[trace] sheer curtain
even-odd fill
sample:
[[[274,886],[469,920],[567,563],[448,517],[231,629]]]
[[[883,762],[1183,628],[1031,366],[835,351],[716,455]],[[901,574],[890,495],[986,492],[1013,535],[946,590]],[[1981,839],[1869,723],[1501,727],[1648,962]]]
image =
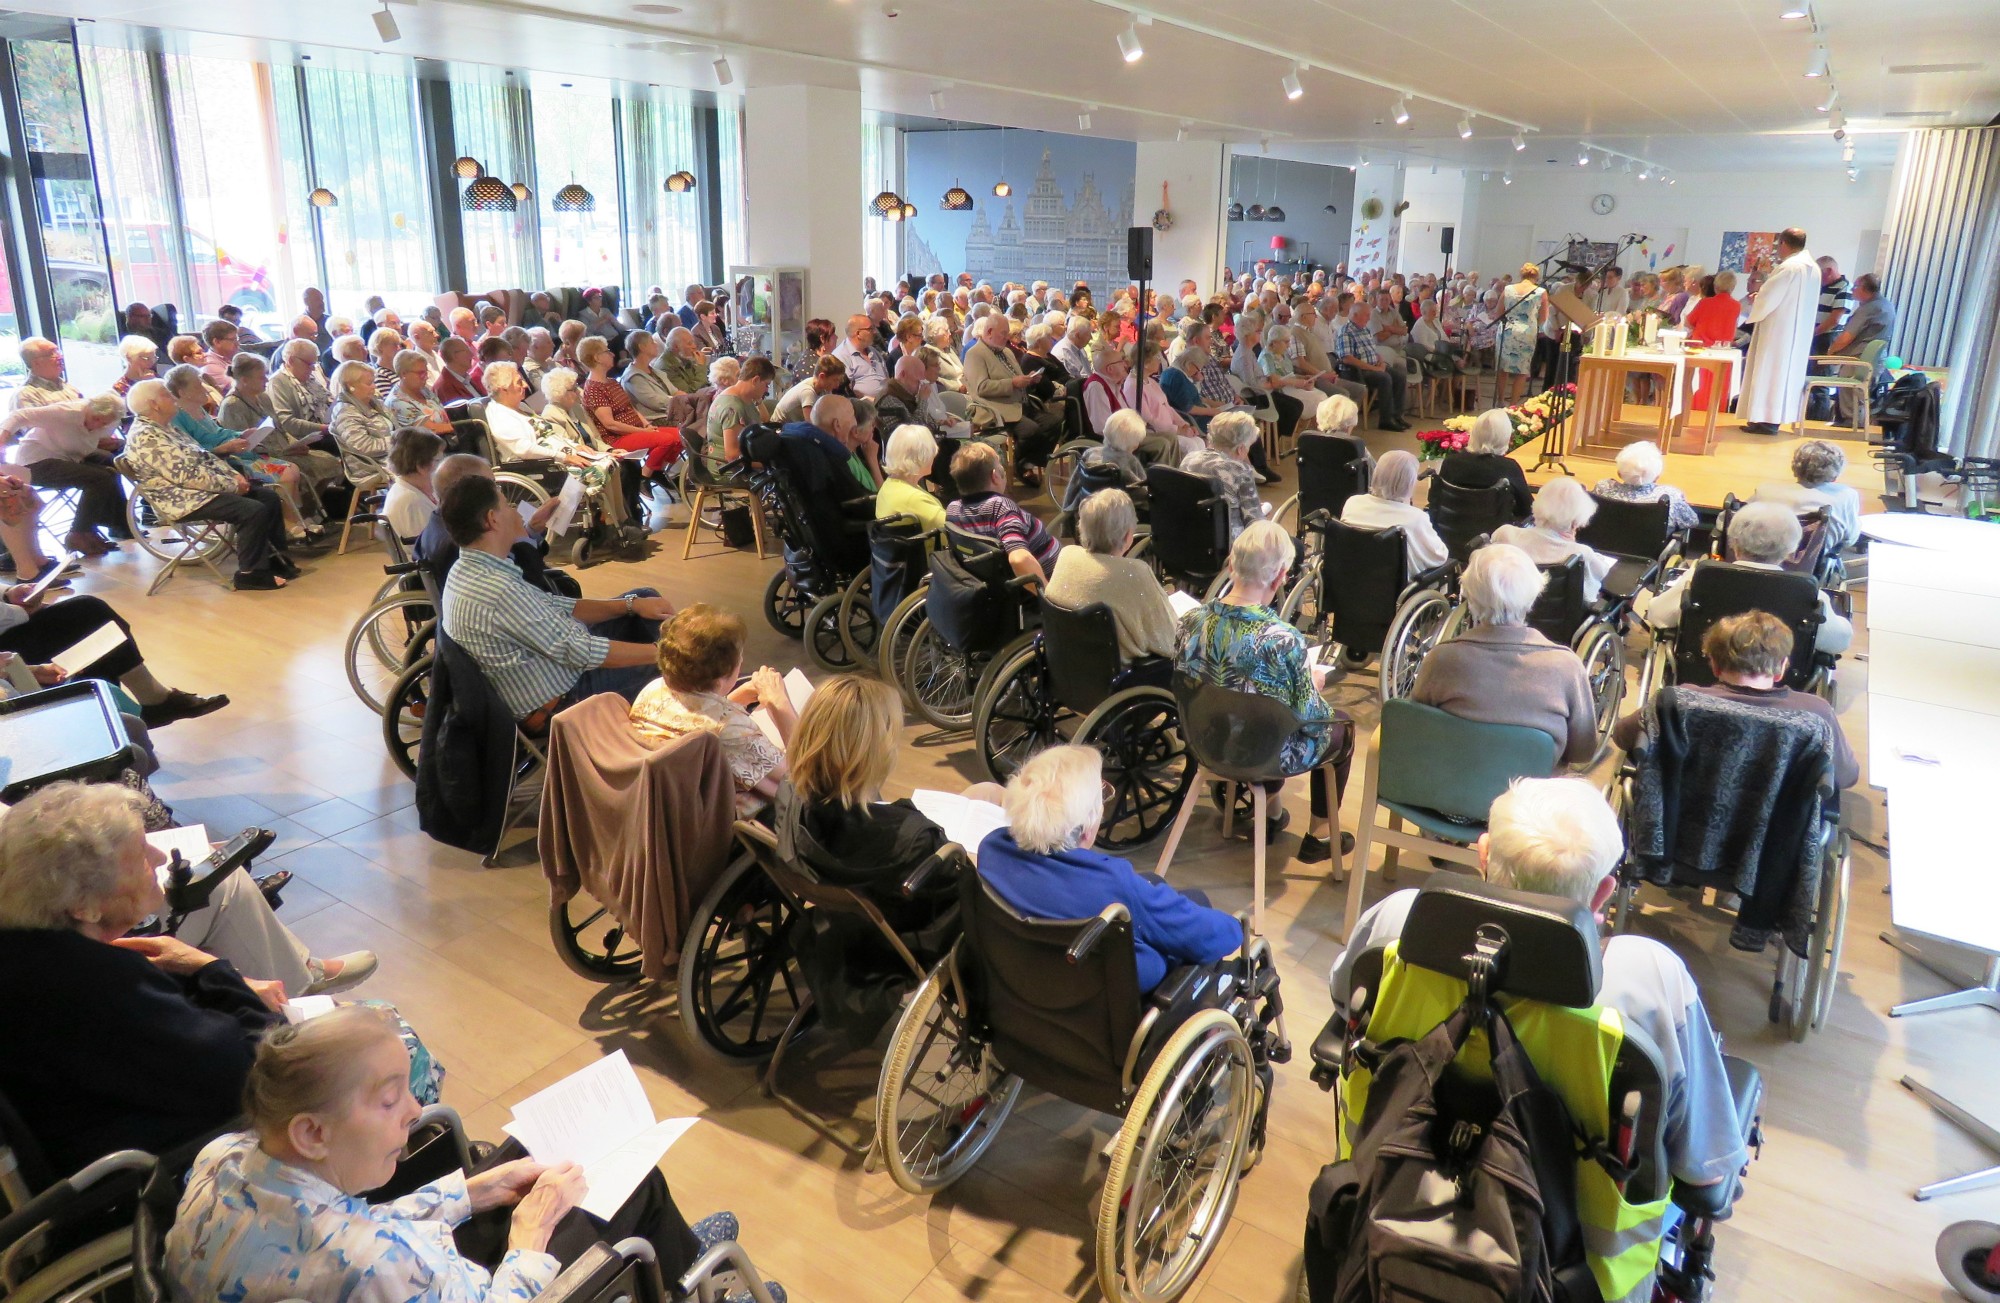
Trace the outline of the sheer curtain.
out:
[[[306,115],[317,181],[337,194],[338,206],[319,210],[328,274],[327,295],[331,312],[353,316],[368,295],[381,294],[400,312],[414,313],[430,302],[440,281],[435,253],[429,193],[416,110],[415,83],[407,78],[316,67],[305,70]]]
[[[585,287],[620,284],[625,278],[621,236],[615,106],[611,96],[559,91],[539,91],[534,98],[534,142],[539,182],[534,200],[541,227],[540,268],[544,285]],[[588,189],[596,201],[590,212],[558,211],[551,206],[559,190],[573,182]],[[621,306],[633,306],[629,287]]]
[[[187,260],[169,202],[171,179],[164,149],[165,131],[147,52],[84,42],[78,49],[88,120],[92,163],[96,173],[100,207],[110,252],[112,284],[119,308],[132,301],[175,304],[191,326],[195,318],[184,271]]]
[[[479,160],[485,173],[507,184],[535,184],[535,138],[529,92],[510,80],[494,83],[453,81],[451,88],[452,130],[458,154]],[[539,193],[510,212],[461,212],[468,290],[526,287],[539,278],[541,264],[537,209],[547,198]],[[471,180],[459,179],[456,186],[461,195]],[[439,160],[438,167],[448,167],[451,160]]]
[[[643,309],[643,297],[651,286],[660,285],[676,305],[683,301],[685,286],[703,280],[699,189],[716,181],[702,176],[693,102],[684,94],[663,91],[647,95],[636,92],[621,100],[627,264],[631,281],[628,305]],[[664,191],[666,177],[679,170],[694,171],[698,178],[697,191],[675,194]]]
[[[743,174],[744,110],[740,99],[718,103],[716,114],[719,168],[718,185],[721,216],[721,251],[724,275],[729,266],[747,264],[747,207]]]
[[[902,237],[906,223],[883,218],[868,206],[875,195],[885,189],[901,193],[902,169],[900,130],[873,112],[863,113],[861,194],[858,199],[865,207],[863,234],[863,275],[874,279],[878,287],[893,286],[902,258]],[[860,286],[848,291],[859,295]]]
[[[252,327],[283,328],[278,315],[298,304],[301,286],[317,277],[308,242],[303,263],[296,261],[286,209],[287,184],[277,133],[276,111],[279,94],[268,65],[239,60],[169,54],[164,59],[195,309],[209,315],[226,302],[242,306]],[[288,76],[281,90],[284,99],[296,99],[296,81]]]

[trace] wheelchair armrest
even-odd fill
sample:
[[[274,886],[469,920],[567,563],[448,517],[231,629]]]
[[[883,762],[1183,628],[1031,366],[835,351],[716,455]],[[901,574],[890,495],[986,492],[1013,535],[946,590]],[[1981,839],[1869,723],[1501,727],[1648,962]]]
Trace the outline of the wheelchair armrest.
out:
[[[1082,962],[1113,923],[1122,922],[1129,924],[1130,916],[1128,909],[1121,903],[1114,903],[1107,906],[1085,926],[1082,932],[1066,953],[1067,962],[1073,966]]]
[[[1325,533],[1329,530],[1334,518],[1330,512],[1323,508],[1312,511],[1301,520],[1301,532]]]
[[[1763,1086],[1759,1070],[1745,1060],[1725,1055],[1723,1063],[1733,1106],[1736,1112],[1744,1145],[1753,1150],[1761,1147],[1760,1115]],[[1675,1180],[1670,1195],[1676,1206],[1692,1217],[1721,1220],[1728,1216],[1742,1189],[1742,1172],[1732,1172],[1724,1179],[1703,1186]]]
[[[396,577],[418,573],[421,569],[420,563],[415,561],[384,564],[383,571],[386,576]]]
[[[1336,1012],[1315,1037],[1310,1048],[1312,1064],[1310,1075],[1313,1082],[1323,1090],[1331,1090],[1336,1086],[1347,1059],[1347,1020],[1344,1014]]]
[[[1677,1180],[1672,1183],[1671,1197],[1675,1205],[1689,1216],[1713,1221],[1726,1218],[1740,1192],[1741,1180],[1737,1174],[1733,1173],[1724,1179],[1704,1185],[1695,1185]]]
[[[916,867],[904,880],[900,889],[902,896],[907,899],[914,898],[921,890],[930,877],[942,866],[948,863],[961,866],[968,854],[958,843],[949,842],[940,847]]]

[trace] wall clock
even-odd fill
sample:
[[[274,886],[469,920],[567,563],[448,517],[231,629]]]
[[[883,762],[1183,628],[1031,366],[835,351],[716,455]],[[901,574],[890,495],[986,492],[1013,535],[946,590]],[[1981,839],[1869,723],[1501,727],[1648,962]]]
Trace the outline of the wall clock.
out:
[[[1593,197],[1591,204],[1592,211],[1599,215],[1607,215],[1613,211],[1616,205],[1615,197],[1607,193],[1602,193]]]

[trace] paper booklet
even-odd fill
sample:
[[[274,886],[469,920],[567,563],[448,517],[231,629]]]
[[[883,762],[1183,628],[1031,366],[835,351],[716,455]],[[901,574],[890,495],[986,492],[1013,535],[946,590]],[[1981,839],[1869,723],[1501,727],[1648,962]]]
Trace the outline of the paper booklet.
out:
[[[147,833],[145,837],[147,844],[170,859],[176,849],[190,866],[199,865],[208,859],[213,849],[205,824],[173,828]]]
[[[107,622],[72,646],[52,657],[51,662],[73,677],[127,643],[127,635],[115,624]]]
[[[809,679],[796,667],[785,673],[784,684],[795,714],[802,712],[814,689]],[[783,751],[785,744],[775,722],[767,712],[760,708],[752,711],[752,721],[773,745]]]
[[[548,523],[549,535],[560,537],[568,532],[581,506],[584,489],[581,477],[571,473],[566,479],[557,497],[557,505]]]
[[[1200,607],[1202,602],[1191,594],[1177,590],[1167,594],[1168,603],[1176,620],[1183,618],[1190,612]]]
[[[254,450],[267,440],[275,431],[272,419],[267,419],[239,434],[246,442],[246,451]]]
[[[552,1165],[573,1161],[583,1168],[588,1191],[579,1206],[600,1219],[611,1219],[648,1173],[656,1169],[665,1152],[700,1119],[694,1117],[656,1121],[650,1102],[622,1049],[516,1104],[503,1130],[522,1142],[536,1162]]]
[[[978,848],[989,833],[1010,826],[1005,809],[992,803],[938,790],[920,789],[912,793],[911,802],[918,810],[943,830],[949,840],[958,844],[976,859]]]

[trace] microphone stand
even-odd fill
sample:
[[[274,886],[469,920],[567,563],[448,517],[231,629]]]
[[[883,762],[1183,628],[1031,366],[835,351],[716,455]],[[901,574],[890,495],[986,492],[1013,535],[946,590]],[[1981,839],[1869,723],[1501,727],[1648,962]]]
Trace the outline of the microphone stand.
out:
[[[1581,336],[1581,327],[1570,321],[1558,348],[1551,391],[1551,418],[1541,437],[1541,446],[1531,472],[1553,467],[1567,476],[1571,474],[1561,455],[1566,449],[1567,426],[1574,412],[1576,395],[1570,373],[1573,361],[1580,356],[1581,343],[1572,351],[1569,333],[1574,330]],[[1640,242],[1638,237],[1629,234],[1622,238],[1617,249],[1602,263],[1594,268],[1581,268],[1588,273],[1588,284],[1597,284],[1606,270],[1617,262],[1622,253]],[[1565,397],[1560,391],[1565,384],[1572,384],[1571,392]]]

